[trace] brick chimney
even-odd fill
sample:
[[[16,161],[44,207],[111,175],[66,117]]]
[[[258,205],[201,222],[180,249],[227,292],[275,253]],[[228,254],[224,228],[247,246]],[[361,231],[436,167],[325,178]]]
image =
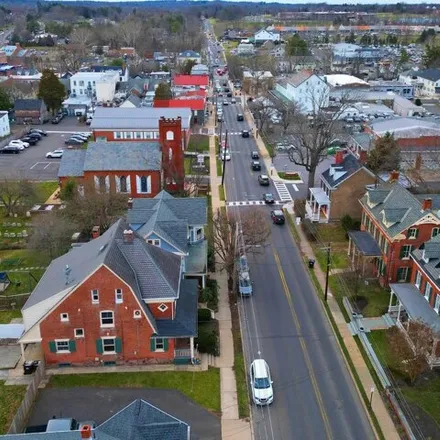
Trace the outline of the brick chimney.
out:
[[[422,211],[431,210],[432,208],[432,198],[425,198],[422,203]]]
[[[127,204],[128,209],[131,210],[133,206],[133,199],[131,198],[129,198]]]
[[[100,235],[100,227],[101,226],[97,225],[92,228],[92,239],[95,239],[99,237]]]
[[[133,243],[134,239],[134,234],[132,230],[124,230],[123,234],[124,238],[124,243]]]
[[[93,434],[91,425],[83,425],[80,432],[81,435],[81,439],[91,439],[93,438]]]
[[[335,163],[336,165],[340,165],[342,164],[344,160],[344,156],[343,151],[337,151],[335,155]]]
[[[399,171],[393,170],[395,171],[391,171],[390,174],[389,182],[397,182],[399,179],[399,175],[400,175]]]
[[[359,162],[362,164],[366,164],[368,157],[368,155],[366,151],[364,150],[360,150],[359,155]]]

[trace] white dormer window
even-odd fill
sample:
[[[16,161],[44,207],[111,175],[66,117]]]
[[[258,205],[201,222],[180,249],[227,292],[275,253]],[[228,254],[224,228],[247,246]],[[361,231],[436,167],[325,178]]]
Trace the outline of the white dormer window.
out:
[[[161,241],[160,239],[146,239],[147,243],[155,246],[160,247]]]

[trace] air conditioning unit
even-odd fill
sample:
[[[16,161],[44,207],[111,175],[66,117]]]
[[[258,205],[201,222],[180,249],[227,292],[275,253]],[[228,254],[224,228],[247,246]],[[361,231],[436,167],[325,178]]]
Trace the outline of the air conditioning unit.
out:
[[[141,311],[142,310],[135,310],[133,314],[133,318],[136,319],[140,319],[142,314]]]

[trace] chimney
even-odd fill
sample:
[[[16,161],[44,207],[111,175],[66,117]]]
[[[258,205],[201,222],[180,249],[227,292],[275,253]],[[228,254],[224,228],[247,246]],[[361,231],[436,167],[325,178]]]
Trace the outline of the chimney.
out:
[[[124,243],[133,243],[134,238],[134,234],[132,230],[124,230],[123,234],[124,238]]]
[[[101,226],[97,225],[92,228],[92,239],[95,239],[99,237],[100,235],[100,227]]]
[[[80,432],[81,436],[81,439],[92,439],[93,437],[92,438],[93,432],[92,434],[92,429],[91,425],[83,425]]]
[[[128,209],[131,210],[133,206],[133,199],[131,198],[129,198],[127,204]]]
[[[400,175],[399,171],[393,170],[395,171],[391,171],[390,174],[389,182],[397,182],[399,179],[399,175]]]
[[[361,164],[366,164],[368,157],[367,152],[364,150],[360,150],[359,153],[359,160]]]
[[[335,155],[335,163],[336,165],[340,165],[342,164],[344,160],[344,156],[343,151],[337,151]]]
[[[422,211],[431,210],[432,208],[432,198],[425,198],[422,203]]]

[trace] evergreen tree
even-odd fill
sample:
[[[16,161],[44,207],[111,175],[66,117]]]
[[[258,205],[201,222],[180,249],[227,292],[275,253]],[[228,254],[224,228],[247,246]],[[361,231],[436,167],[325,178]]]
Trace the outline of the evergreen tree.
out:
[[[306,41],[302,40],[299,36],[298,34],[294,34],[287,40],[286,49],[286,54],[289,56],[306,56],[308,53],[308,47]]]
[[[373,172],[378,173],[382,171],[391,171],[399,169],[400,159],[400,149],[393,135],[388,132],[383,136],[377,139],[374,147],[369,153],[367,163],[368,166]]]
[[[7,111],[13,107],[13,105],[6,91],[2,88],[0,88],[0,111]]]
[[[169,84],[164,82],[160,83],[159,83],[155,91],[155,95],[154,99],[157,100],[167,100],[172,98],[172,92]]]
[[[60,82],[52,70],[44,70],[40,81],[39,88],[37,96],[44,101],[49,111],[51,111],[53,115],[61,106],[66,93],[64,85]]]
[[[180,67],[180,73],[185,74],[190,74],[193,66],[197,64],[196,61],[189,59],[188,58]]]

